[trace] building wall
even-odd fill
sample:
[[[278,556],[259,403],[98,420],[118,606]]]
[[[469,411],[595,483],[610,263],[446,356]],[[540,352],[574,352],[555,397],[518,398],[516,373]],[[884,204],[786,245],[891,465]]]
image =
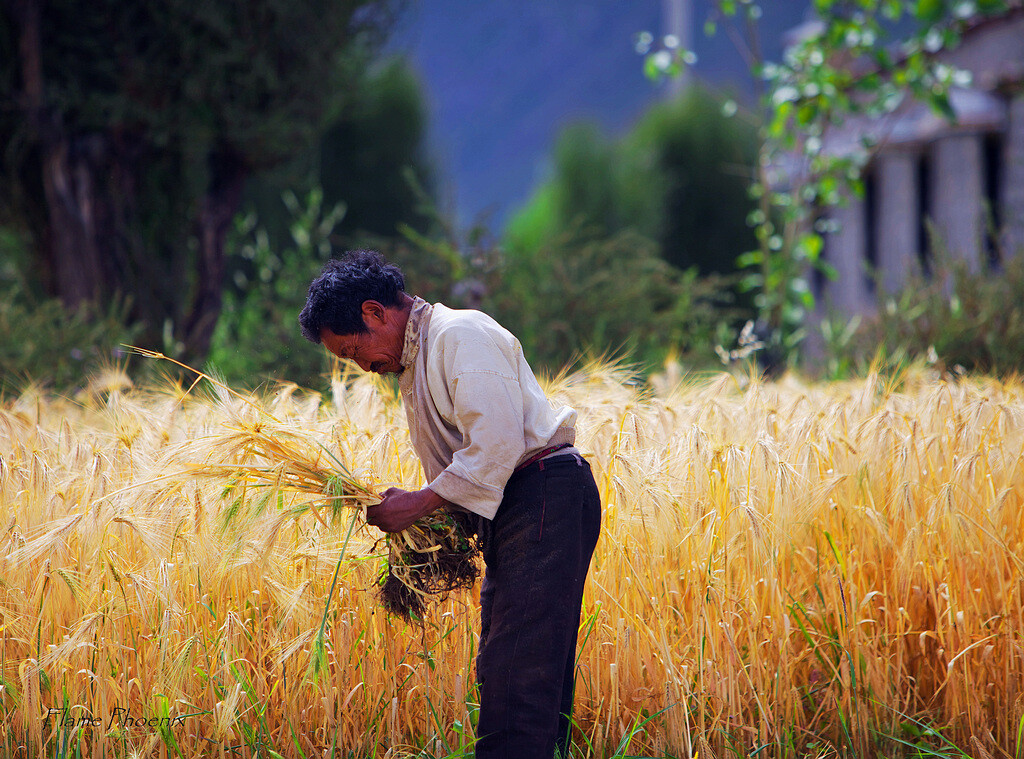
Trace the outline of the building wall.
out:
[[[883,137],[879,148],[867,169],[871,191],[866,199],[850,198],[848,205],[831,214],[839,229],[826,238],[825,259],[840,272],[837,280],[826,284],[821,294],[825,308],[846,317],[874,312],[884,296],[900,289],[911,274],[927,268],[930,258],[938,253],[966,261],[975,270],[991,265],[1002,256],[1024,253],[1024,12],[1018,10],[1000,19],[987,21],[966,32],[961,47],[946,56],[949,63],[972,72],[972,88],[951,93],[957,123],[949,123],[920,104],[911,104],[884,123],[852,120],[830,140],[835,145],[853,145],[865,130]],[[998,221],[999,231],[991,235],[992,220]]]

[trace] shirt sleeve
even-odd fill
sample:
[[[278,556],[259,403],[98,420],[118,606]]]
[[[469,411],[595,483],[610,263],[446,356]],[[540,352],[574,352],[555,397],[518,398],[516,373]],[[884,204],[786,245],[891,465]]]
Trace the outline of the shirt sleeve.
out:
[[[517,340],[502,346],[499,337],[486,334],[480,335],[454,335],[445,347],[443,360],[448,389],[454,409],[454,422],[463,438],[463,447],[454,453],[452,463],[429,484],[430,489],[447,500],[489,519],[494,517],[502,499],[505,486],[516,464],[526,451],[523,395],[518,376],[518,352],[522,350]]]

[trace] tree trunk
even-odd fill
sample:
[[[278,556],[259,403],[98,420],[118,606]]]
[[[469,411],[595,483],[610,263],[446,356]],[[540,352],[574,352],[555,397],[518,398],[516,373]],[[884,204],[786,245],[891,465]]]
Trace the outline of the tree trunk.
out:
[[[68,309],[76,309],[109,295],[104,286],[106,279],[98,236],[98,216],[101,212],[93,169],[86,157],[77,154],[77,141],[64,136],[57,140],[49,140],[43,143],[43,182],[49,217],[49,247],[57,293]]]
[[[165,319],[174,319],[187,359],[198,363],[205,357],[221,309],[225,262],[225,240],[240,200],[246,174],[244,163],[229,149],[210,157],[210,186],[200,205],[194,227],[199,249],[193,268],[186,247],[176,240],[167,241],[170,259],[164,260],[152,246],[153,242],[138,238],[135,202],[142,152],[130,134],[77,134],[46,102],[40,22],[44,0],[9,0],[18,28],[18,48],[23,84],[23,104],[38,150],[46,227],[39,236],[39,247],[50,289],[71,311],[121,295],[134,296],[133,318],[142,319],[148,329],[147,342],[157,342]],[[179,278],[179,286],[191,282],[188,293],[169,284]]]
[[[185,315],[185,325],[182,336],[186,355],[194,360],[201,360],[207,354],[214,329],[221,310],[225,268],[225,240],[239,206],[247,173],[243,162],[230,151],[211,156],[211,178],[209,187],[201,202],[196,227],[198,250],[196,269],[195,292],[191,307]]]
[[[18,43],[27,114],[38,141],[48,229],[42,243],[54,291],[69,309],[76,309],[89,302],[99,299],[104,293],[104,270],[98,239],[96,185],[90,152],[102,151],[102,139],[94,137],[77,141],[64,130],[45,102],[40,28],[41,0],[18,0],[12,4],[19,27]]]

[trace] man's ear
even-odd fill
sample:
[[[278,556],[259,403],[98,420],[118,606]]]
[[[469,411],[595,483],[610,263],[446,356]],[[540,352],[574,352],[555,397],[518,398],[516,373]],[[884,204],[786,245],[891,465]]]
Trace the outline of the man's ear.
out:
[[[386,308],[376,300],[367,300],[362,303],[361,310],[364,322],[369,327],[371,318],[377,325],[382,325],[387,322]]]

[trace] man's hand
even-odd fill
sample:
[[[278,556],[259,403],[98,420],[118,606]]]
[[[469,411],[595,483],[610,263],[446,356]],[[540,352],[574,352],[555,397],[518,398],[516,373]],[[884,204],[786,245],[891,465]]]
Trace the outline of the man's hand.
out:
[[[390,488],[381,494],[383,499],[381,503],[369,507],[367,511],[367,522],[386,532],[398,532],[407,528],[421,517],[448,503],[447,501],[425,486],[420,491],[407,491],[397,488]]]

